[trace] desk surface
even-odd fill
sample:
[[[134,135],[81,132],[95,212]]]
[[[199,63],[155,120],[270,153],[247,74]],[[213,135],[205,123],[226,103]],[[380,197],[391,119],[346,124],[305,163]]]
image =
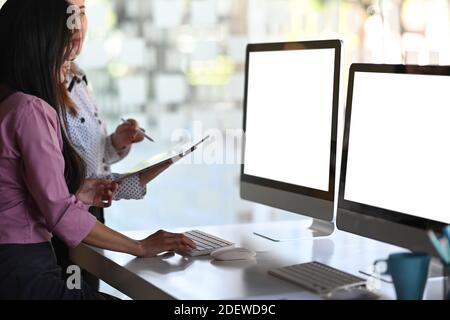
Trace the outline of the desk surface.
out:
[[[373,261],[380,258],[386,258],[390,253],[404,250],[397,247],[339,231],[328,237],[314,239],[307,237],[298,240],[277,243],[254,235],[255,229],[262,226],[255,224],[244,224],[240,225],[212,226],[195,228],[234,242],[238,246],[246,247],[257,252],[256,259],[252,261],[212,261],[209,256],[197,257],[183,257],[177,254],[168,254],[152,258],[138,258],[125,254],[99,249],[83,244],[72,250],[71,257],[74,262],[133,299],[179,299],[188,300],[207,299],[218,300],[241,299],[320,299],[320,297],[268,274],[268,269],[306,262],[315,260],[364,278],[358,271],[369,271]],[[439,299],[442,295],[442,280],[429,280],[425,295],[426,299]],[[381,282],[381,290],[388,298],[396,298],[392,284]],[[127,236],[136,239],[144,238],[156,230],[143,232],[125,232]],[[298,224],[300,229],[305,227],[302,221],[292,222],[274,222],[269,225],[273,227]],[[185,229],[175,229],[170,231],[179,232],[188,231]]]

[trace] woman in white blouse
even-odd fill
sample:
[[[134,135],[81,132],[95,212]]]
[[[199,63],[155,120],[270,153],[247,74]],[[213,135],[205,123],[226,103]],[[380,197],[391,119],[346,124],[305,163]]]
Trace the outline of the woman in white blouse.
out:
[[[88,26],[85,10],[85,0],[70,0],[78,9],[77,20],[77,34],[73,40],[74,47],[79,49],[71,57],[72,61],[66,62],[66,86],[69,99],[67,117],[69,136],[73,145],[85,161],[87,166],[87,177],[109,177],[113,179],[120,176],[116,174],[111,174],[111,165],[121,160],[127,156],[133,143],[141,142],[145,137],[138,131],[138,123],[131,118],[126,123],[119,125],[113,134],[109,135],[106,129],[106,125],[96,104],[88,88],[88,81],[86,75],[73,61],[81,52]],[[127,199],[142,199],[146,193],[146,185],[170,165],[164,164],[151,172],[124,179],[119,186],[118,190],[114,196],[114,200]]]
[[[88,81],[86,76],[73,61],[80,54],[87,30],[87,20],[85,12],[85,0],[72,0],[73,5],[77,6],[75,11],[77,26],[77,34],[72,41],[77,50],[71,57],[71,61],[67,61],[65,65],[66,71],[66,82],[62,90],[65,97],[68,110],[67,115],[68,135],[73,146],[86,163],[86,178],[104,178],[116,180],[120,175],[111,172],[111,165],[123,159],[129,154],[132,144],[141,142],[144,138],[138,130],[138,123],[131,118],[125,123],[118,126],[114,133],[108,135],[105,122],[88,88]],[[120,183],[117,190],[113,196],[113,200],[128,199],[143,199],[146,193],[146,185],[170,166],[170,163],[165,163],[151,171],[144,173],[139,176],[134,176],[123,179]],[[68,254],[68,249],[60,240],[55,238],[53,242],[59,265],[64,269],[71,264]],[[103,208],[92,208],[91,212],[100,222],[105,223]],[[98,288],[98,280],[84,273],[85,280],[93,286]]]
[[[114,180],[121,176],[118,174],[111,173],[111,165],[123,159],[129,154],[132,144],[143,141],[143,135],[137,130],[138,126],[137,122],[131,118],[125,123],[120,125],[113,134],[108,134],[106,128],[106,124],[102,117],[100,112],[88,88],[87,76],[79,69],[75,63],[71,63],[70,70],[66,77],[66,85],[70,99],[76,108],[76,112],[68,112],[67,116],[68,130],[68,134],[71,140],[72,144],[86,163],[87,171],[87,177],[92,178],[102,178],[107,177]],[[127,199],[142,199],[146,193],[146,185],[159,173],[169,165],[162,165],[158,170],[123,179],[117,191],[114,195],[114,200]]]

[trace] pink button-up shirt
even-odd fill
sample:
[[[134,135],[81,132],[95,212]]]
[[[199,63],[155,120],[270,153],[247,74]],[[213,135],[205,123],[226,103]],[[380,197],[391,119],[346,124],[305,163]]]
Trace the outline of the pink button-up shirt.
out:
[[[78,245],[88,234],[96,222],[95,218],[87,211],[88,207],[69,193],[64,176],[64,159],[62,153],[63,145],[58,117],[56,112],[44,101],[36,97],[18,92],[10,96],[0,103],[0,244],[29,244],[50,241],[53,232],[60,237],[67,245],[72,247]]]

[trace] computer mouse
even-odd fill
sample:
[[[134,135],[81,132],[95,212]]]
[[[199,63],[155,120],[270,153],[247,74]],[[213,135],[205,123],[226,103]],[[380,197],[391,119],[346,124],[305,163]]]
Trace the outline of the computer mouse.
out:
[[[229,247],[225,248],[218,249],[210,253],[210,255],[216,260],[222,261],[243,260],[248,260],[252,259],[256,256],[256,252],[253,251],[245,248],[237,247]]]

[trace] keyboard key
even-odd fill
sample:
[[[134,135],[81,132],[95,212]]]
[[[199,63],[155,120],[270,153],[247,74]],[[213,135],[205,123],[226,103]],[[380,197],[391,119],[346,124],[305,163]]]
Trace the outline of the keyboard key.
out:
[[[197,256],[206,255],[210,254],[214,250],[234,245],[234,244],[230,242],[220,238],[201,231],[193,230],[183,233],[196,244],[197,248],[189,252],[188,251],[188,255],[193,256]]]

